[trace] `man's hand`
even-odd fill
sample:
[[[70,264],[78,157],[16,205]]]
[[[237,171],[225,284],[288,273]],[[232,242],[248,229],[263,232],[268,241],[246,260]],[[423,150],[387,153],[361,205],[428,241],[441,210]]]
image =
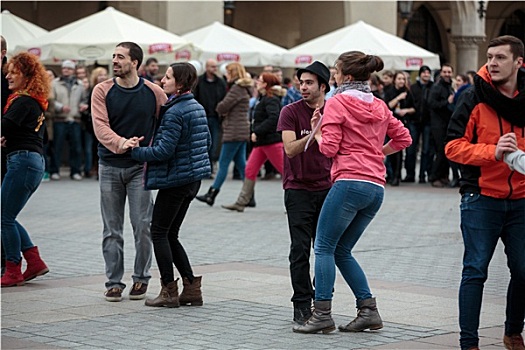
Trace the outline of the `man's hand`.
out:
[[[1,147],[6,147],[6,141],[5,137],[2,136],[0,139],[0,143]]]
[[[508,152],[512,152],[518,149],[517,144],[516,136],[515,133],[511,132],[504,135],[500,137],[496,146],[495,155],[496,160],[500,161],[503,157],[504,153]]]

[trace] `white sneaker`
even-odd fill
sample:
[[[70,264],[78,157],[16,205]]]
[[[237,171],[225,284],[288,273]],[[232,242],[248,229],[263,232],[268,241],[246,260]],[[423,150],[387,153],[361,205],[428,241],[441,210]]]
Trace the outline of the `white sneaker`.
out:
[[[58,173],[55,173],[51,174],[51,179],[56,181],[60,180],[61,177],[60,176]]]
[[[73,174],[71,177],[72,180],[79,181],[83,179],[83,178],[80,174],[76,173],[78,174]]]

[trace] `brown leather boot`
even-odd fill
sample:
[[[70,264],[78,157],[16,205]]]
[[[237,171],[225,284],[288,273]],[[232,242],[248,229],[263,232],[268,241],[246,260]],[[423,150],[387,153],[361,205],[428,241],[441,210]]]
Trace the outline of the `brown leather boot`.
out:
[[[356,318],[348,324],[346,326],[342,325],[339,326],[339,330],[343,332],[360,332],[367,329],[373,330],[377,330],[383,328],[383,324],[380,316],[377,309],[375,298],[367,298],[369,299],[362,300],[358,302],[358,314]]]
[[[194,277],[193,283],[190,283],[188,278],[184,277],[183,280],[183,290],[179,298],[180,305],[202,306],[203,302],[201,288],[201,284],[202,276]]]
[[[30,248],[23,252],[23,255],[27,263],[27,267],[23,274],[24,281],[28,281],[34,279],[35,277],[43,275],[49,272],[49,268],[41,258],[39,254],[38,247],[34,246],[34,247]]]
[[[334,321],[331,316],[331,299],[326,301],[314,301],[314,310],[312,315],[306,323],[302,325],[297,325],[293,327],[293,332],[304,333],[316,333],[321,332],[325,334],[333,331],[336,329]]]
[[[243,212],[245,208],[250,202],[253,196],[254,191],[255,181],[249,179],[245,179],[240,193],[235,203],[230,205],[222,205],[223,208],[231,210],[235,210],[239,212]]]
[[[178,294],[178,279],[169,283],[165,286],[161,280],[161,284],[162,288],[158,296],[154,299],[148,299],[144,302],[146,306],[159,307],[169,307],[171,308],[180,306]]]

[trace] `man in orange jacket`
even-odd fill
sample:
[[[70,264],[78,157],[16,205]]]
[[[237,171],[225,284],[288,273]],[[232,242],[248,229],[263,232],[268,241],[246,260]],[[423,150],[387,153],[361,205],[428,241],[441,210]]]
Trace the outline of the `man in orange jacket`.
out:
[[[501,36],[490,41],[487,52],[487,64],[480,69],[474,79],[474,86],[465,92],[452,117],[448,127],[445,151],[447,158],[461,165],[461,226],[464,243],[463,271],[459,294],[459,317],[461,349],[478,349],[478,332],[484,282],[487,278],[487,270],[499,238],[504,244],[511,276],[507,298],[504,344],[507,349],[525,349],[522,336],[525,313],[525,175],[511,170],[503,160],[505,153],[525,148],[525,90],[524,43],[514,36]]]

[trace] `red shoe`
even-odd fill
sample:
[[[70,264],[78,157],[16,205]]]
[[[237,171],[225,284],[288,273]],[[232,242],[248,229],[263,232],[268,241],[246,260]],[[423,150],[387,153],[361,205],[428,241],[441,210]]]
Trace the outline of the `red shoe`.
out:
[[[20,286],[24,284],[25,282],[21,272],[21,261],[17,264],[10,261],[6,261],[6,267],[5,274],[1,278],[1,287],[5,287]]]
[[[35,246],[23,252],[23,255],[27,263],[27,268],[25,272],[24,270],[23,277],[24,281],[28,281],[34,279],[35,277],[43,275],[49,272],[49,268],[47,266],[41,258],[39,254],[38,247]]]

